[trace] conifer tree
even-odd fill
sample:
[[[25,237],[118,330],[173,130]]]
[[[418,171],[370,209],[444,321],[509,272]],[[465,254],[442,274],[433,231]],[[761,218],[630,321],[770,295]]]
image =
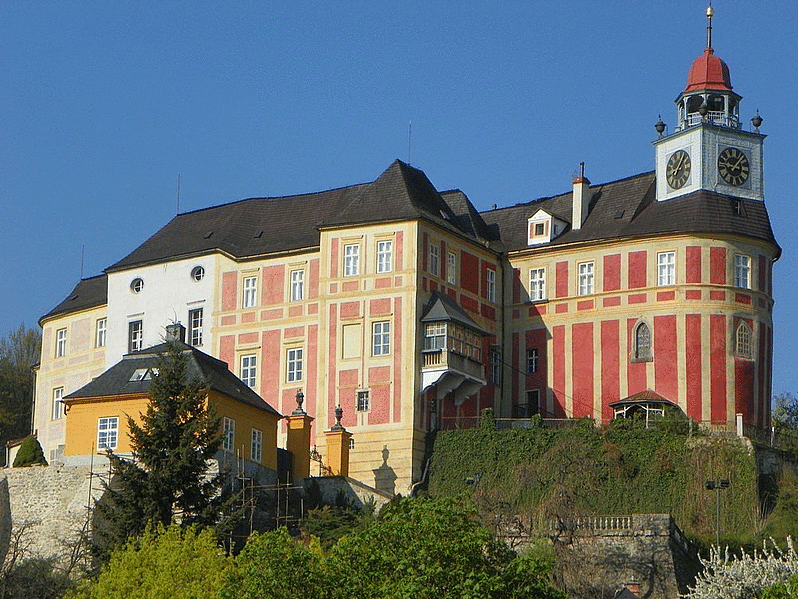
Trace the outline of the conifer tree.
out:
[[[100,520],[96,536],[98,541],[98,557],[107,557],[108,551],[143,533],[147,525],[168,527],[174,519],[182,527],[196,526],[200,527],[219,526],[230,499],[229,490],[224,488],[225,472],[208,475],[208,460],[212,459],[220,446],[220,420],[206,400],[207,394],[200,381],[187,379],[188,358],[183,346],[170,340],[165,352],[159,355],[149,392],[150,400],[140,424],[128,415],[128,424],[133,460],[109,453],[113,475],[112,484],[106,486],[106,494],[98,505]]]

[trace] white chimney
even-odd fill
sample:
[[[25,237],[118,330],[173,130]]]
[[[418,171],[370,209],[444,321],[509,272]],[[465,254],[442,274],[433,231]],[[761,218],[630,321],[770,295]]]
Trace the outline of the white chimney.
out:
[[[579,230],[587,217],[590,200],[590,193],[589,191],[590,181],[585,177],[584,172],[585,162],[580,162],[580,175],[573,180],[573,199],[572,222],[572,230]]]

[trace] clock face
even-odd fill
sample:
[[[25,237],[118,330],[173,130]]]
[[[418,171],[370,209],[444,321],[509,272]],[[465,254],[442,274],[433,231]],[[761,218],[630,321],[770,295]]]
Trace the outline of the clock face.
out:
[[[666,179],[669,186],[673,189],[680,189],[685,185],[689,177],[691,169],[691,163],[689,155],[685,150],[678,150],[671,155],[668,161],[666,171]]]
[[[730,147],[723,150],[718,157],[718,171],[723,180],[730,185],[735,186],[741,186],[746,182],[749,176],[749,161],[745,154],[740,150],[734,147]]]

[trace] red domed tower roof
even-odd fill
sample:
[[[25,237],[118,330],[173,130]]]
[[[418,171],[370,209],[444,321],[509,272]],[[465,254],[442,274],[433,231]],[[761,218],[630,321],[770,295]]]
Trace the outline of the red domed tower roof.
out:
[[[728,67],[724,61],[715,55],[712,47],[707,47],[703,54],[694,61],[690,69],[687,86],[684,91],[689,92],[699,90],[716,90],[731,91],[732,89]]]

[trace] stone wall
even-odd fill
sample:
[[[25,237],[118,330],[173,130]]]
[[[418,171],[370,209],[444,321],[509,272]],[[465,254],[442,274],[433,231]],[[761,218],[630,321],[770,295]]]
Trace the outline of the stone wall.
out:
[[[89,466],[33,466],[26,468],[8,468],[0,472],[0,555],[5,558],[13,532],[24,526],[23,544],[32,555],[62,559],[69,554],[68,543],[75,541],[87,520],[90,501],[90,483],[92,497],[98,498],[102,490],[101,482],[96,475],[91,478]]]

